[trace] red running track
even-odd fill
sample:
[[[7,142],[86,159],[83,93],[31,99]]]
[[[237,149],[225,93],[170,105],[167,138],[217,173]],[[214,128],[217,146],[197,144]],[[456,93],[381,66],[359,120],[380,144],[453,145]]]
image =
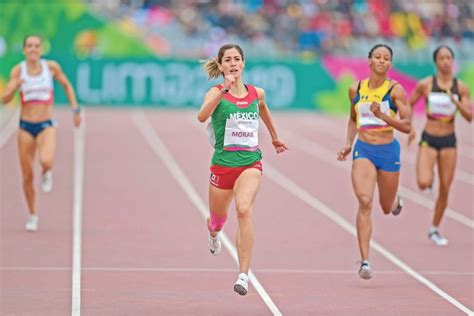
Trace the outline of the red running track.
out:
[[[445,248],[434,247],[426,236],[432,211],[411,196],[405,198],[405,208],[400,217],[384,216],[376,204],[373,211],[374,230],[371,257],[375,277],[369,281],[359,279],[357,273],[358,248],[353,228],[357,204],[350,183],[350,161],[343,163],[335,161],[336,152],[344,140],[346,119],[307,113],[274,113],[282,137],[288,141],[290,151],[281,155],[273,153],[266,131],[262,132],[261,141],[264,154],[264,176],[254,212],[256,242],[251,267],[262,288],[251,287],[247,297],[240,297],[231,290],[239,269],[230,252],[225,250],[216,258],[207,252],[207,237],[203,214],[207,201],[208,169],[211,152],[205,133],[205,125],[198,123],[192,111],[139,110],[87,108],[83,137],[74,132],[69,111],[58,110],[59,129],[54,191],[47,195],[39,191],[40,229],[37,233],[25,233],[26,206],[22,194],[15,135],[11,135],[0,150],[1,185],[0,190],[0,315],[269,315],[273,314],[298,315],[463,315],[474,309],[474,228],[468,225],[473,219],[473,186],[466,181],[455,180],[450,206],[462,219],[445,218],[441,227],[451,243]],[[434,195],[417,192],[413,164],[403,161],[401,185],[432,202]],[[458,124],[460,145],[472,146],[472,125]],[[459,158],[459,168],[472,176],[473,159],[467,154]],[[233,245],[236,228],[235,216],[231,216],[224,230]],[[74,213],[82,218],[82,228],[73,224]],[[74,151],[74,143],[83,141],[85,150]],[[79,264],[73,265],[73,253],[82,255]],[[415,152],[416,148],[404,150],[404,159]],[[84,170],[80,168],[75,156],[84,159]]]

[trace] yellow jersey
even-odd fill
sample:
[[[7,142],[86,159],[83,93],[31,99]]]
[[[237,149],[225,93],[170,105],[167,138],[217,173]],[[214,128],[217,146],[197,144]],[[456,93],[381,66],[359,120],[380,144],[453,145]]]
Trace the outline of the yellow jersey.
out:
[[[367,79],[359,82],[357,93],[353,101],[356,114],[356,121],[358,130],[375,130],[380,131],[393,130],[393,128],[384,121],[376,117],[370,110],[370,106],[372,102],[376,102],[380,104],[381,113],[382,112],[392,117],[396,117],[398,110],[395,104],[391,101],[390,94],[393,88],[397,83],[393,83],[390,79],[386,79],[384,83],[379,87],[375,89],[369,88],[368,84],[369,80]]]

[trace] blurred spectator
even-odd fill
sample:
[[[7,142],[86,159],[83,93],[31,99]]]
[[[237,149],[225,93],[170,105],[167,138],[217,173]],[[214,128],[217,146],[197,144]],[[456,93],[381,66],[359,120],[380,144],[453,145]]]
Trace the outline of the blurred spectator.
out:
[[[266,57],[291,57],[299,54],[316,56],[326,54],[365,55],[367,49],[375,41],[382,41],[393,45],[397,52],[397,59],[407,59],[414,55],[424,59],[441,40],[453,45],[460,59],[467,58],[474,47],[474,1],[470,0],[272,0],[182,0],[178,1],[164,0],[86,0],[90,5],[102,14],[107,14],[111,19],[132,20],[141,32],[145,43],[152,43],[158,41],[167,47],[167,55],[187,57],[206,57],[225,41],[232,40],[241,44],[250,56],[264,53]],[[163,54],[163,48],[156,53]]]

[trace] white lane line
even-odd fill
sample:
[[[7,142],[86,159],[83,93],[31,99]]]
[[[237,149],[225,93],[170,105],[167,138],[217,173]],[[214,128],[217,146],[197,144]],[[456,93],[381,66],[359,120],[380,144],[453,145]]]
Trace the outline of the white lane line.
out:
[[[474,185],[474,174],[468,172],[463,170],[459,169],[456,168],[455,173],[455,179],[458,179],[463,182],[472,185]]]
[[[357,238],[357,232],[355,227],[335,211],[321,202],[321,201],[299,186],[289,178],[278,171],[267,162],[265,165],[265,172],[268,178],[269,178],[285,190],[306,203],[311,207]],[[474,312],[445,292],[429,280],[421,275],[384,247],[373,239],[372,238],[370,246],[372,248],[401,269],[435,293],[468,315]]]
[[[72,295],[71,316],[80,316],[81,310],[81,262],[82,240],[82,221],[83,193],[84,171],[85,141],[85,112],[83,109],[82,114],[82,121],[80,127],[74,129],[74,163],[73,186],[73,224],[72,275]]]
[[[17,128],[19,119],[19,110],[14,110],[14,113],[10,115],[10,116],[7,122],[4,127],[1,128],[0,133],[0,149],[4,146],[10,137]],[[5,113],[8,110],[4,110]]]
[[[336,153],[329,150],[325,147],[315,142],[307,140],[304,136],[287,131],[285,131],[285,138],[291,145],[308,154],[332,165],[338,168],[350,171],[351,169],[351,164],[349,160],[345,162],[341,162],[336,159]],[[433,201],[414,191],[406,187],[399,184],[399,191],[402,196],[421,206],[431,211],[434,209]],[[474,230],[474,220],[449,207],[445,211],[446,216]]]
[[[131,267],[84,267],[80,270],[84,271],[97,272],[137,272],[182,273],[200,273],[207,272],[212,273],[216,272],[225,273],[235,273],[235,269],[209,268],[161,268]],[[263,269],[253,269],[253,271],[260,273],[298,274],[335,274],[348,274],[353,275],[355,270],[342,270],[320,269],[289,269],[265,268]],[[19,271],[58,272],[71,271],[71,267],[0,267],[0,271]],[[474,272],[441,271],[420,270],[419,273],[425,275],[448,276],[473,276]],[[387,275],[398,274],[407,274],[403,271],[397,270],[377,270],[377,275],[383,274]]]
[[[140,111],[134,113],[131,115],[136,127],[142,134],[157,156],[162,160],[188,197],[195,206],[204,219],[208,217],[208,211],[206,206],[187,177],[183,172],[173,157],[159,137],[145,116],[144,111]],[[273,314],[274,315],[282,315],[280,311],[256,277],[254,273],[250,270],[249,273],[250,280],[254,287]],[[238,265],[237,251],[235,247],[224,232],[222,232],[221,237],[224,245]]]

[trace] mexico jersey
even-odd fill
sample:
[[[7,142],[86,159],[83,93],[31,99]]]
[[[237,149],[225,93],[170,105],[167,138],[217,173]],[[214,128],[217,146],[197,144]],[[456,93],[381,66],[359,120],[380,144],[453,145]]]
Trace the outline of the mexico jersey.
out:
[[[246,85],[248,92],[247,96],[243,98],[236,98],[229,93],[225,94],[213,113],[211,121],[208,126],[208,131],[209,139],[215,150],[212,159],[212,165],[235,167],[250,165],[257,161],[261,160],[262,156],[259,146],[258,136],[259,122],[259,105],[257,92],[254,86]],[[215,86],[221,90],[222,85]]]

